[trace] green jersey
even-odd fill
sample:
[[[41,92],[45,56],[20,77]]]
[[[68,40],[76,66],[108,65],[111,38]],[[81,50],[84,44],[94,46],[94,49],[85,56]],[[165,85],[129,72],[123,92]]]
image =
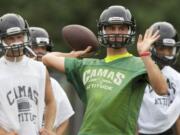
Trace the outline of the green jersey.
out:
[[[144,93],[144,89],[146,85],[146,70],[143,63],[141,59],[133,56],[131,57],[127,57],[120,59],[107,63],[104,62],[104,60],[92,59],[85,59],[81,60],[73,58],[65,58],[65,70],[67,75],[67,79],[73,84],[81,99],[85,102],[86,106],[86,110],[84,116],[82,125],[80,130],[79,135],[134,135],[136,131],[136,127],[137,119],[142,99]]]

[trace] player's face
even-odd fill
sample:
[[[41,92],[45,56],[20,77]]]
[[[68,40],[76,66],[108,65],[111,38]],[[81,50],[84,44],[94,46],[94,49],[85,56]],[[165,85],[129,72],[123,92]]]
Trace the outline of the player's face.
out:
[[[39,46],[33,46],[32,49],[36,54],[37,55],[37,59],[38,61],[42,61],[42,57],[47,53],[46,48],[46,46],[41,45]]]
[[[23,49],[22,47],[18,47],[16,46],[20,45],[24,43],[24,34],[20,33],[21,34],[11,35],[13,36],[8,36],[3,39],[3,41],[6,45],[7,50],[6,51],[6,55],[12,57],[20,56],[23,55]],[[12,47],[11,49],[7,47]]]
[[[163,56],[172,56],[173,54],[173,48],[171,47],[167,47],[157,46],[155,47],[158,54],[158,55]]]
[[[106,34],[109,34],[110,36],[109,40],[111,41],[115,41],[115,40],[119,42],[120,42],[126,39],[126,38],[121,36],[121,35],[125,35],[128,34],[128,26],[126,25],[110,25],[105,28]],[[117,35],[115,36],[112,35]]]
[[[24,34],[19,34],[10,36],[4,38],[4,42],[9,46],[10,46],[17,43],[21,43],[21,45],[24,41]]]

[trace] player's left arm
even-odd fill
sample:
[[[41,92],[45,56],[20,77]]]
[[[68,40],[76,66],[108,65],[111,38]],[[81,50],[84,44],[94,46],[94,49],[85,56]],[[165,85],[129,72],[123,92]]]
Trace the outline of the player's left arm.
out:
[[[157,65],[156,65],[154,61],[152,60],[151,55],[148,55],[151,46],[159,37],[160,36],[158,31],[157,30],[154,34],[152,31],[152,29],[147,29],[144,35],[144,37],[142,37],[142,35],[139,36],[137,44],[137,48],[139,55],[140,53],[141,58],[143,61],[145,65],[147,71],[148,77],[149,82],[152,87],[156,92],[156,93],[160,95],[164,95],[167,94],[168,90],[168,85],[164,76]]]
[[[17,135],[19,134],[14,131],[11,131],[9,132],[4,129],[1,127],[0,128],[0,135]]]
[[[58,135],[65,135],[66,132],[69,124],[69,119],[65,121],[58,127],[57,126],[56,133]]]
[[[55,98],[53,94],[51,83],[48,71],[46,69],[46,80],[45,95],[45,101],[46,105],[45,112],[45,129],[50,130],[54,129],[53,128],[54,123],[56,114],[56,107]]]
[[[176,129],[176,135],[180,135],[180,115],[176,122],[175,131]]]

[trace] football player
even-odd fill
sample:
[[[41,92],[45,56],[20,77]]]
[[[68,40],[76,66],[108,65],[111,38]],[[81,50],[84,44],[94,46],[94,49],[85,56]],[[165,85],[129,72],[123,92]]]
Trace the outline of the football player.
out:
[[[54,94],[56,102],[57,110],[56,117],[54,125],[55,130],[57,135],[63,135],[65,132],[67,128],[69,123],[69,119],[74,113],[74,112],[71,105],[65,92],[58,82],[53,78],[51,76],[51,81],[52,87]],[[53,47],[53,44],[50,38],[48,33],[44,28],[38,27],[31,27],[29,28],[30,32],[30,46],[35,53],[35,58],[37,61],[41,61],[43,56],[49,52],[51,52]],[[34,57],[33,54],[32,56]]]
[[[116,5],[114,6],[110,6],[101,13],[98,23],[98,31],[100,44],[106,48],[107,55],[105,59],[87,59],[67,58],[66,55],[57,52],[48,54],[43,57],[43,62],[48,66],[54,67],[58,70],[66,73],[68,79],[75,87],[80,97],[86,105],[85,115],[78,135],[100,135],[104,134],[113,135],[134,135],[136,131],[136,125],[139,111],[145,87],[147,83],[147,79],[154,89],[160,94],[165,94],[167,91],[167,84],[165,79],[158,67],[151,58],[149,50],[154,41],[156,41],[159,37],[158,32],[152,34],[152,30],[147,30],[144,37],[140,36],[137,45],[137,49],[141,57],[136,57],[129,53],[127,49],[128,45],[133,44],[135,33],[136,35],[136,23],[130,11],[123,6]]]
[[[168,85],[169,86],[167,94],[163,95],[161,95],[157,94],[155,90],[149,85],[146,86],[142,104],[138,120],[139,132],[140,135],[175,135],[173,132],[173,125],[175,125],[177,119],[178,119],[180,112],[180,107],[179,109],[180,103],[180,89],[179,91],[180,85],[180,74],[174,69],[172,67],[175,63],[177,59],[179,52],[180,43],[177,32],[173,25],[171,23],[167,22],[157,22],[153,24],[152,24],[150,28],[154,32],[158,30],[160,35],[159,39],[153,43],[151,50],[152,57],[154,61],[158,64],[162,72],[166,78]]]
[[[7,13],[0,17],[0,31],[1,49],[4,55],[0,59],[0,74],[1,72],[0,81],[1,79],[0,88],[1,88],[0,97],[0,133],[4,135],[8,134],[27,135],[35,135],[44,134],[42,127],[42,124],[44,109],[46,105],[45,124],[44,128],[49,131],[51,131],[53,126],[56,112],[56,108],[55,101],[52,90],[50,81],[49,74],[45,66],[41,63],[33,60],[25,56],[25,51],[29,42],[29,31],[27,22],[20,15],[12,13]]]

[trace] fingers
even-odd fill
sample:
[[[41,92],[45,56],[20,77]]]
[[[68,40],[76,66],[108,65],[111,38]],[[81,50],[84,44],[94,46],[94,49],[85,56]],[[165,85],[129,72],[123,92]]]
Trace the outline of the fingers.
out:
[[[53,132],[48,130],[43,128],[44,129],[40,129],[39,133],[40,131],[40,135],[57,135]]]
[[[5,135],[19,135],[14,131],[10,132]]]
[[[153,33],[153,29],[152,28],[148,28],[150,29],[147,29],[145,33],[144,38],[148,38],[152,37],[155,33],[158,34],[156,33],[157,32]]]
[[[145,33],[144,38],[144,39],[148,38],[147,39],[151,38],[152,39],[158,39],[159,37],[159,30],[158,30],[154,32],[153,33],[153,29],[152,28],[148,28],[150,29],[147,29]]]
[[[73,50],[69,53],[71,54],[75,53],[75,50]]]
[[[88,46],[85,50],[81,51],[78,51],[77,53],[78,57],[82,57],[84,55],[89,53],[92,48],[92,46]]]
[[[86,49],[77,51],[73,50],[69,53],[76,55],[74,56],[76,57],[80,57],[80,56],[90,52],[92,48],[92,46],[88,46]]]
[[[144,35],[144,37],[141,35],[139,35],[138,39],[137,48],[139,52],[144,51],[149,51],[150,48],[155,41],[158,40],[159,36],[160,38],[159,31],[157,31],[153,32],[153,29],[147,29]]]
[[[87,53],[88,51],[89,53],[92,48],[92,46],[88,46],[84,51]]]
[[[138,43],[142,41],[142,34],[140,34],[138,38],[138,42],[137,40]]]
[[[144,39],[148,38],[149,34],[149,29],[146,29],[144,36]]]
[[[152,38],[156,40],[160,37],[159,32],[159,30],[157,30],[152,36]]]
[[[41,135],[48,135],[47,130],[43,128],[42,129],[41,128],[39,132],[40,134]]]
[[[86,49],[77,51],[73,50],[70,52],[71,56],[73,56],[75,58],[80,58],[87,54],[91,53],[92,51],[91,52],[92,46],[88,46]]]

